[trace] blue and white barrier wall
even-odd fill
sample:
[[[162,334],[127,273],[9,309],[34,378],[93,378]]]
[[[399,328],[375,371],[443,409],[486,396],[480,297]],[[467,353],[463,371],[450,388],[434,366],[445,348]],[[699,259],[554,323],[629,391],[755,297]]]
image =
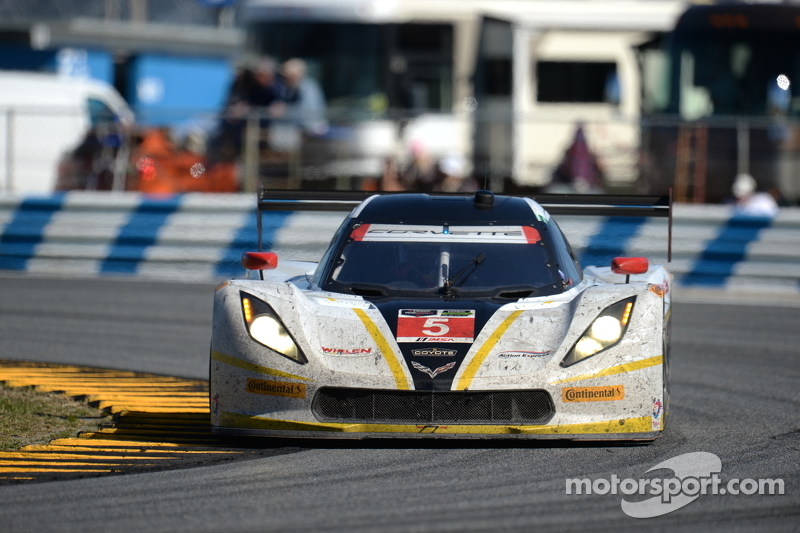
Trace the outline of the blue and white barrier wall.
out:
[[[256,219],[255,198],[250,195],[189,194],[167,197],[149,197],[133,193],[121,194],[76,192],[46,196],[0,196],[0,269],[42,274],[88,276],[131,276],[154,279],[218,280],[244,273],[238,262],[243,251],[256,249]],[[675,205],[672,262],[668,267],[681,285],[726,288],[753,288],[800,293],[800,209],[782,209],[774,219],[737,218],[727,206]],[[667,224],[665,219],[582,217],[556,217],[583,264],[609,265],[611,257],[622,255],[644,255],[654,263],[667,264]],[[274,212],[264,214],[265,245],[286,260],[319,260],[345,213]]]

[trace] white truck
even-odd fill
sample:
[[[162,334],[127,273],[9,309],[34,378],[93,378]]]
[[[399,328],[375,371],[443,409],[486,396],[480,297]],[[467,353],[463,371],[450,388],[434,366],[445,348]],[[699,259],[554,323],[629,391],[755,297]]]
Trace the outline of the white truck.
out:
[[[77,147],[90,128],[102,120],[111,121],[123,127],[133,125],[134,115],[126,102],[111,85],[96,80],[67,77],[53,74],[7,71],[0,71],[0,191],[14,193],[50,192],[54,190],[59,162],[64,153]]]

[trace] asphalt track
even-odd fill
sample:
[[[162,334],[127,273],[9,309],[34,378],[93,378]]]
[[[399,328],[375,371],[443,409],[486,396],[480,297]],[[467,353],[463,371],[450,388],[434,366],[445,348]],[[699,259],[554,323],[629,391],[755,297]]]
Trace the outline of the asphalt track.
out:
[[[749,298],[739,306],[731,296],[721,303],[707,303],[713,297],[702,293],[688,293],[676,301],[673,317],[671,416],[665,436],[652,444],[640,446],[498,441],[263,441],[266,454],[207,466],[64,481],[0,486],[0,531],[30,531],[238,531],[622,531],[800,531],[800,304],[792,299]],[[110,280],[77,280],[0,276],[0,358],[73,364],[202,379],[206,377],[212,285]],[[681,509],[657,518],[633,519],[620,510],[621,495],[565,495],[565,478],[639,478],[656,464],[687,452],[715,453],[722,461],[721,479],[784,479],[785,495],[705,495]]]

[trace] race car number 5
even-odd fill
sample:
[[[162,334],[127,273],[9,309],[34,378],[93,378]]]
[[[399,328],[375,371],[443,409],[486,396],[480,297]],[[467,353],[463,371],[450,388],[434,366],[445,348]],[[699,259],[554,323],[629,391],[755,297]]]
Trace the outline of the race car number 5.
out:
[[[444,336],[451,330],[447,323],[449,319],[447,318],[428,318],[423,326],[422,332],[426,335],[431,336]]]
[[[446,310],[426,309],[400,309],[398,313],[397,332],[397,342],[473,342],[474,338],[475,310],[455,309]]]

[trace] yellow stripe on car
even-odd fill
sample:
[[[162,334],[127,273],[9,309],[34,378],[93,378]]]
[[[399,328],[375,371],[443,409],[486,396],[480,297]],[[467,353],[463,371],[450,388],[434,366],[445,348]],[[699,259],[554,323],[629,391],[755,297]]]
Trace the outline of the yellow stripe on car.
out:
[[[663,364],[663,355],[657,356],[637,361],[607,368],[597,372],[584,374],[549,383],[555,385],[568,382],[580,381],[600,377],[638,370],[652,366]]]
[[[519,316],[523,311],[519,310],[513,312],[507,317],[502,322],[483,344],[469,363],[465,369],[459,380],[455,390],[467,390],[478,370],[490,352],[497,342],[505,333],[510,326]]]
[[[358,309],[352,309],[362,322],[378,347],[387,363],[394,378],[398,389],[402,390],[406,390],[410,389],[408,380],[397,356],[388,342],[377,326],[367,314],[364,310]]]
[[[292,379],[308,381],[314,381],[313,379],[281,371],[241,360],[216,351],[212,350],[211,355],[212,359],[228,365],[240,368],[246,370],[262,374]]]

